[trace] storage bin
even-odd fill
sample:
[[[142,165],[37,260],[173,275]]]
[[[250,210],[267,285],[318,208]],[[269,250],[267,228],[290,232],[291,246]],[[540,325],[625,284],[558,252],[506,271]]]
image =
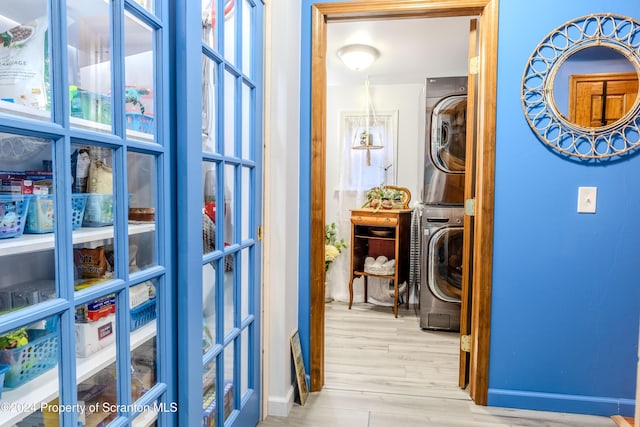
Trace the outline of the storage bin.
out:
[[[20,195],[0,195],[0,238],[6,238],[19,236],[23,234],[30,198],[30,196]]]
[[[152,134],[154,131],[154,117],[148,115],[137,113],[126,113],[126,128],[132,130]]]
[[[82,224],[85,227],[99,227],[113,224],[113,194],[87,194],[86,203]]]
[[[44,329],[27,329],[29,344],[14,349],[0,350],[0,363],[9,365],[11,367],[4,373],[4,387],[9,388],[14,388],[19,386],[47,371],[57,365],[58,345],[58,337],[56,332]]]
[[[110,96],[87,91],[82,89],[77,89],[77,96],[80,102],[80,110],[73,115],[87,120],[112,125],[111,98]]]
[[[109,314],[92,322],[76,322],[75,327],[76,344],[75,351],[77,357],[87,357],[113,344],[115,340],[116,324],[115,314]]]
[[[131,321],[130,328],[131,331],[138,329],[156,318],[156,299],[154,298],[130,310]]]
[[[53,195],[36,195],[31,198],[29,205],[27,219],[25,227],[25,233],[49,233],[54,231],[54,216]],[[86,194],[78,194],[72,194],[72,227],[74,230],[81,227],[86,203]]]
[[[0,364],[0,400],[2,396],[3,385],[4,381],[5,373],[9,370],[10,366],[5,364]]]

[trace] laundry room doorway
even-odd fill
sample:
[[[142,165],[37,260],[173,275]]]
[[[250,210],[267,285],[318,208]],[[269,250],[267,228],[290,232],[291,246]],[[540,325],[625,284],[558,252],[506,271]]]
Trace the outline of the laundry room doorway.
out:
[[[469,294],[467,302],[470,323],[468,367],[460,365],[460,386],[465,383],[465,372],[469,373],[469,395],[477,404],[486,404],[488,385],[488,358],[491,282],[491,260],[495,134],[495,103],[497,32],[497,0],[462,1],[452,6],[448,1],[394,1],[327,3],[315,4],[312,9],[312,95],[311,130],[312,136],[311,159],[311,220],[310,365],[311,391],[321,390],[325,382],[324,361],[325,344],[324,339],[325,294],[324,283],[325,271],[323,237],[319,234],[324,231],[325,217],[326,170],[326,93],[327,87],[326,60],[328,55],[326,42],[328,22],[343,20],[367,20],[475,16],[479,16],[478,50],[480,55],[472,61],[477,72],[476,116],[481,118],[472,133],[476,135],[477,145],[472,155],[476,165],[473,181],[473,190],[467,194],[475,200],[475,213],[470,211],[473,216],[473,233],[465,251],[466,258],[474,287]],[[470,247],[476,250],[471,254]],[[465,228],[468,222],[465,218]]]

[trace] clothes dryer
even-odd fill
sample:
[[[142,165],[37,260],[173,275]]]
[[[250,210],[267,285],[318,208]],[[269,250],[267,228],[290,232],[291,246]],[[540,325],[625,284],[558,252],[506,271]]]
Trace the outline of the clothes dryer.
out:
[[[426,204],[444,205],[448,206],[463,205],[466,144],[467,77],[457,77],[426,78],[425,142],[424,149],[425,157],[423,178],[421,183],[422,187],[422,202]]]
[[[429,205],[421,205],[415,208],[421,210],[421,264],[419,296],[420,328],[459,331],[460,327],[460,316],[462,277],[463,231],[464,207],[440,207]]]

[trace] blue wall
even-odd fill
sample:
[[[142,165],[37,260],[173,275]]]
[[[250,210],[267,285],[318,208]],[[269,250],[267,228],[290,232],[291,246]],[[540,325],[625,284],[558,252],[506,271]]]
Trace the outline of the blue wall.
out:
[[[586,14],[607,11],[640,18],[640,3],[636,0],[617,0],[614,7],[609,0],[540,0],[534,1],[500,0],[497,110],[494,267],[489,384],[489,405],[608,415],[620,413],[630,416],[633,408],[640,300],[640,194],[640,158],[636,154],[617,161],[598,164],[572,161],[555,154],[538,141],[528,126],[522,111],[520,92],[522,74],[531,52],[548,33],[565,22]],[[311,4],[318,1],[302,0],[301,108],[301,169],[300,330],[307,366],[309,342],[309,240],[310,174],[310,60]],[[597,214],[576,214],[578,186],[598,186]]]
[[[490,356],[489,403],[493,405],[610,415],[620,413],[630,415],[633,407],[640,301],[640,281],[638,274],[640,239],[640,160],[637,153],[615,162],[590,163],[570,161],[552,152],[535,138],[522,113],[520,90],[523,69],[534,48],[550,32],[565,22],[586,14],[608,11],[640,19],[639,0],[581,0],[524,2],[513,0],[501,0],[499,25],[496,180],[493,295]],[[597,214],[576,214],[578,186],[598,186]]]

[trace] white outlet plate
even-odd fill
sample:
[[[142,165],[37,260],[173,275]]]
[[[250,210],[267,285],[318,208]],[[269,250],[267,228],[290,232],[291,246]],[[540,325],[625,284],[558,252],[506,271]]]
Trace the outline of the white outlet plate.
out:
[[[595,213],[596,211],[597,191],[597,187],[578,187],[578,198],[577,213]]]

